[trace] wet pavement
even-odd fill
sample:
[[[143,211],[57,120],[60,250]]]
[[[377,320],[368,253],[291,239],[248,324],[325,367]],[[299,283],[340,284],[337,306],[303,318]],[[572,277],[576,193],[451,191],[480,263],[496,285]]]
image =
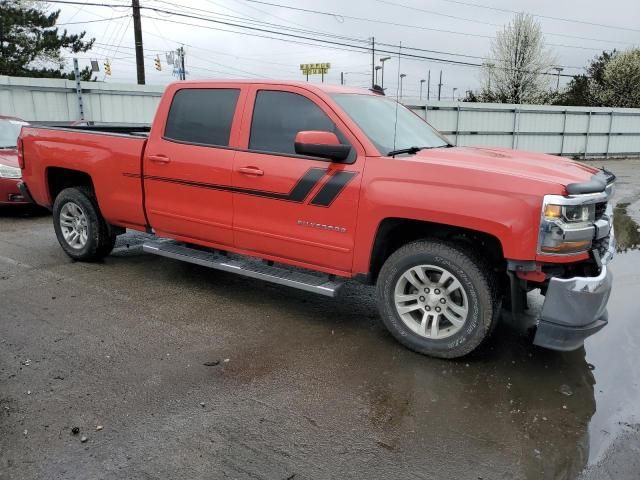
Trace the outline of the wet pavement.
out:
[[[609,306],[611,323],[576,352],[557,353],[532,346],[527,332],[504,323],[485,347],[471,356],[454,362],[416,355],[400,346],[379,326],[372,288],[349,284],[342,297],[333,300],[141,253],[141,234],[121,236],[116,252],[100,264],[72,263],[57,245],[49,217],[0,214],[0,479],[108,479],[223,478],[298,479],[314,478],[491,479],[638,478],[640,470],[640,374],[636,366],[640,357],[640,254],[636,222],[640,217],[640,160],[608,161],[606,167],[619,175],[616,228],[621,245],[612,267],[616,279]]]

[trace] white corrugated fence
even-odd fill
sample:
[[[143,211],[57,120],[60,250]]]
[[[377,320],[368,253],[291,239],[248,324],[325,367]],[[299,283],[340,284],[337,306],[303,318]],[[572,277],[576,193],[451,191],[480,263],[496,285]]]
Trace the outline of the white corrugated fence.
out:
[[[404,103],[442,132],[456,145],[480,145],[508,147],[568,156],[583,157],[640,156],[640,109],[603,108],[599,107],[567,107],[561,106],[472,103],[449,101],[424,101],[405,97]]]
[[[628,109],[475,103],[447,101],[425,101],[407,96],[403,102],[450,138],[457,145],[473,145],[498,146],[580,157],[640,156],[640,109]],[[13,115],[29,121],[69,121],[80,120],[80,103],[75,81],[0,76],[0,115]],[[151,123],[164,88],[160,85],[117,84],[98,82],[80,82],[84,120],[104,122]]]
[[[81,119],[76,82],[68,80],[0,76],[0,115],[12,115],[28,121],[75,121]],[[164,88],[160,85],[143,85],[94,82],[80,82],[82,102],[85,120],[104,122],[137,123],[147,123],[151,122]]]

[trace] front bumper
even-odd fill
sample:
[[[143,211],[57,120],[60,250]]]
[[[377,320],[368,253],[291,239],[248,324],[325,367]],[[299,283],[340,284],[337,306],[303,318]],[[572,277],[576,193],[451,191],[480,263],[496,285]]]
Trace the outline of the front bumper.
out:
[[[606,308],[612,286],[612,275],[607,265],[613,256],[615,249],[615,242],[612,231],[606,254],[602,258],[601,272],[595,277],[554,278],[550,280],[534,340],[534,344],[547,348],[564,351],[574,350],[582,346],[585,338],[596,333],[608,323],[608,316]]]

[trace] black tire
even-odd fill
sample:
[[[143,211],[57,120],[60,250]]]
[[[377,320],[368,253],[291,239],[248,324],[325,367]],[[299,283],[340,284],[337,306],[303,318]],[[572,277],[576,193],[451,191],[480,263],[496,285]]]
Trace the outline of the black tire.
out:
[[[75,260],[91,262],[99,260],[110,254],[115,244],[116,236],[113,231],[103,218],[92,190],[87,187],[71,187],[61,191],[56,198],[53,207],[53,220],[55,232],[60,245],[68,256]],[[61,209],[68,203],[73,203],[81,208],[87,220],[87,242],[82,248],[74,248],[65,240],[60,222]]]
[[[440,358],[457,358],[468,354],[478,347],[490,336],[499,317],[500,308],[492,272],[483,262],[461,246],[436,240],[420,240],[405,245],[397,250],[387,259],[380,272],[377,283],[377,302],[382,322],[392,335],[403,345],[416,352]],[[457,332],[446,338],[431,339],[421,335],[409,328],[396,308],[395,298],[396,284],[408,270],[419,265],[430,265],[442,268],[455,275],[467,296],[468,310],[465,321]]]

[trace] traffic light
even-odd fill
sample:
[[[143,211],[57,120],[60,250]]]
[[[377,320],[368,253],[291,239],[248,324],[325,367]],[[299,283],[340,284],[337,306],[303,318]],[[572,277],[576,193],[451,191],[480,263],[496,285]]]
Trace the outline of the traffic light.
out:
[[[109,60],[106,60],[104,63],[104,71],[105,75],[111,75],[111,66]]]
[[[155,68],[156,70],[161,71],[161,62],[159,56],[156,56],[155,60],[154,58]]]

